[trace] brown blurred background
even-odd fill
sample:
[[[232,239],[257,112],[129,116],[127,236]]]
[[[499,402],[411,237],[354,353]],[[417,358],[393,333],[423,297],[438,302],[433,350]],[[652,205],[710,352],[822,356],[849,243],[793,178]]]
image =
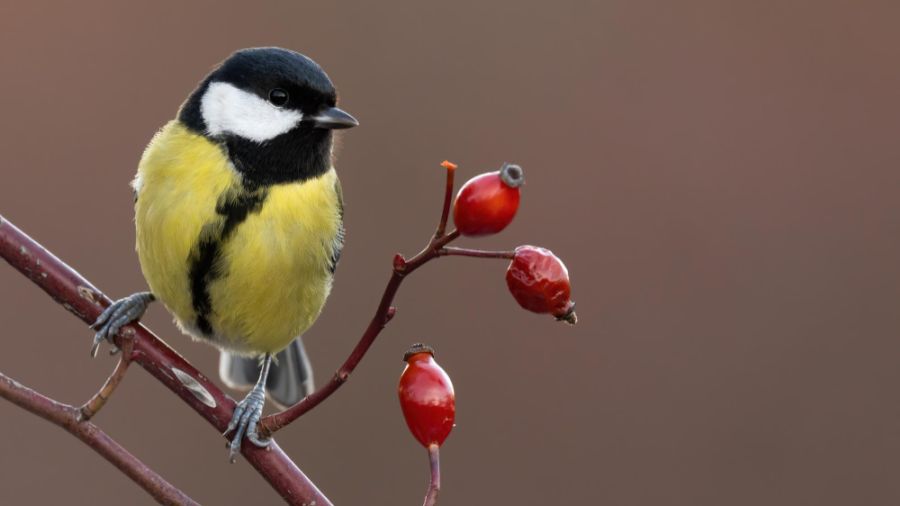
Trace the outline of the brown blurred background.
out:
[[[459,424],[443,450],[444,504],[756,505],[899,504],[900,453],[900,201],[900,5],[891,1],[653,1],[461,2],[227,2],[0,3],[0,153],[0,212],[116,298],[144,288],[133,246],[130,181],[144,145],[212,65],[240,47],[277,44],[307,53],[326,68],[361,127],[342,135],[338,161],[347,203],[348,242],[331,301],[306,340],[320,380],[329,377],[355,342],[378,301],[393,252],[415,253],[434,229],[442,187],[441,159],[459,162],[463,179],[512,160],[525,166],[528,182],[519,216],[504,234],[460,245],[502,249],[526,242],[550,247],[568,263],[582,323],[572,329],[519,309],[505,290],[503,263],[450,257],[415,274],[400,292],[398,315],[344,389],[277,437],[284,448],[336,504],[408,505],[421,503],[427,476],[426,456],[403,424],[395,393],[403,349],[416,340],[431,343],[456,383]],[[222,437],[140,369],[134,369],[97,422],[137,455],[203,504],[275,504],[280,500],[244,461],[228,465]],[[142,491],[70,435],[0,401],[0,504],[148,504]],[[0,320],[4,329],[0,370],[62,401],[81,402],[102,382],[115,361],[87,358],[91,332],[13,270],[0,265]],[[215,374],[217,352],[180,336],[162,307],[155,306],[144,320],[202,370]]]

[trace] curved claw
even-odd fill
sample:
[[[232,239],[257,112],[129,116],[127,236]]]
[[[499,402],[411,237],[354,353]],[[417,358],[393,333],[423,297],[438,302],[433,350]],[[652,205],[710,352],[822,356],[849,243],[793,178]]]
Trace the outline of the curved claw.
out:
[[[234,436],[229,445],[229,459],[232,464],[236,461],[237,454],[240,453],[241,444],[246,426],[238,424],[237,429]]]
[[[139,319],[145,312],[150,302],[154,301],[154,296],[148,292],[137,293],[116,301],[104,310],[90,327],[96,330],[91,349],[91,356],[95,357],[101,343],[105,340],[111,341],[123,326]]]
[[[96,320],[90,327],[91,328],[97,330],[103,324],[107,321],[116,309],[115,302],[109,306],[100,314]]]
[[[235,431],[228,445],[229,451],[229,460],[233,463],[240,452],[242,441],[245,437],[258,447],[264,447],[269,445],[272,441],[259,438],[257,431],[257,426],[262,414],[265,397],[263,389],[254,388],[235,408],[230,422],[223,436]]]
[[[91,357],[94,358],[96,357],[100,346],[104,339],[100,333],[95,334],[90,352]]]
[[[251,419],[250,423],[247,429],[247,437],[255,446],[263,448],[267,447],[271,444],[272,440],[271,438],[261,439],[257,431],[257,427],[259,418]]]

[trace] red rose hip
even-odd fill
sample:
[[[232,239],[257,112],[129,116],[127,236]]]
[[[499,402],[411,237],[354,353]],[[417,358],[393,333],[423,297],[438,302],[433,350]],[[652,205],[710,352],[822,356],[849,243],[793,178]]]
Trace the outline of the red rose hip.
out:
[[[520,198],[520,187],[524,182],[524,174],[520,166],[512,164],[504,164],[500,170],[479,175],[471,179],[460,188],[454,204],[454,223],[461,234],[467,236],[475,236],[493,234],[501,231],[511,223],[518,209]]]
[[[571,290],[567,269],[560,259],[547,249],[528,245],[516,248],[515,253],[506,273],[506,279],[509,290],[521,307],[535,313],[548,313],[573,325],[578,321],[574,310],[575,305],[571,298]]]
[[[455,395],[450,378],[433,357],[433,348],[420,344],[415,344],[405,353],[404,360],[408,363],[400,377],[398,390],[401,407],[407,424],[414,437],[426,448],[433,444],[441,445],[452,430],[455,418]]]

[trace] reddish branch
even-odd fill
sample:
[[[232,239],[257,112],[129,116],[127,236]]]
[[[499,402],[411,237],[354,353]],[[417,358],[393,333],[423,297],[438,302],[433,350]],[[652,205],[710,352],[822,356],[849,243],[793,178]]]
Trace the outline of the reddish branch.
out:
[[[173,350],[142,325],[133,324],[125,327],[114,339],[114,344],[123,351],[118,365],[103,387],[80,408],[64,405],[40,395],[1,375],[1,395],[22,407],[65,428],[84,441],[160,500],[153,492],[160,489],[174,495],[172,504],[194,504],[188,497],[170,485],[113,441],[87,420],[101,408],[122,379],[130,362],[136,362],[177,395],[220,432],[224,431],[235,407],[235,402]],[[391,304],[404,278],[426,263],[438,257],[451,255],[490,258],[511,258],[513,253],[450,248],[445,246],[460,235],[456,230],[445,233],[451,205],[455,165],[445,161],[447,179],[441,218],[434,236],[423,250],[407,261],[399,253],[394,260],[392,272],[374,316],[352,352],[330,380],[316,391],[288,409],[263,418],[260,423],[260,435],[269,436],[309,411],[333,394],[349,377],[396,311]],[[111,300],[81,276],[0,215],[0,255],[72,313],[91,325]],[[313,504],[325,506],[332,504],[274,442],[267,448],[259,448],[252,444],[243,444],[242,453],[247,460],[289,504]],[[432,478],[425,504],[434,504],[440,484],[436,450],[431,452]]]
[[[438,257],[440,249],[459,235],[454,231],[449,234],[434,238],[425,249],[408,261],[398,254],[395,258],[393,271],[374,315],[360,340],[343,364],[326,384],[294,405],[281,412],[264,417],[260,422],[260,431],[265,437],[282,428],[312,409],[326,399],[344,384],[388,322],[392,319],[396,310],[391,304],[404,278],[409,274],[431,260]]]
[[[131,353],[127,358],[141,366],[178,396],[220,432],[224,431],[235,406],[235,402],[171,348],[140,324],[132,324],[114,338],[116,346],[123,350],[127,347],[122,336],[131,331],[133,342]],[[85,279],[9,222],[0,217],[0,255],[72,313],[88,324],[92,324],[104,307],[112,301]],[[315,504],[322,506],[332,504],[274,442],[267,448],[259,448],[252,444],[243,444],[242,453],[250,463],[289,504]],[[32,398],[26,397],[18,404],[41,416],[45,411],[29,408]],[[100,451],[92,440],[86,440],[95,450]],[[91,424],[91,431],[99,430]]]
[[[289,424],[321,403],[342,386],[360,362],[385,326],[394,316],[396,309],[391,305],[402,282],[405,277],[426,263],[442,255],[448,243],[459,237],[459,232],[455,230],[445,234],[451,203],[456,165],[445,161],[442,165],[446,170],[446,188],[440,221],[434,236],[426,247],[411,259],[407,260],[398,254],[394,258],[393,271],[374,315],[361,338],[349,356],[328,382],[323,385],[317,390],[297,403],[281,412],[264,417],[259,424],[261,435],[268,436]]]
[[[64,429],[82,441],[115,466],[162,504],[171,505],[197,505],[199,504],[168,482],[125,449],[94,424],[81,418],[81,410],[71,405],[60,403],[24,386],[12,379],[0,373],[0,396],[30,412],[47,420]]]
[[[444,236],[449,216],[450,206],[454,185],[454,177],[457,165],[451,162],[445,160],[441,165],[445,168],[447,172],[445,188],[444,203],[440,220],[434,236],[436,239]]]

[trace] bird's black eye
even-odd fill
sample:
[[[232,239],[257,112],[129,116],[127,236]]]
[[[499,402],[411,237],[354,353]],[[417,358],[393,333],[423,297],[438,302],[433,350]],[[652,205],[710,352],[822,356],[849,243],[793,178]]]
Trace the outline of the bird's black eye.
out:
[[[284,106],[288,101],[289,97],[288,93],[284,90],[279,88],[274,88],[269,93],[269,101],[274,105],[280,107]]]

